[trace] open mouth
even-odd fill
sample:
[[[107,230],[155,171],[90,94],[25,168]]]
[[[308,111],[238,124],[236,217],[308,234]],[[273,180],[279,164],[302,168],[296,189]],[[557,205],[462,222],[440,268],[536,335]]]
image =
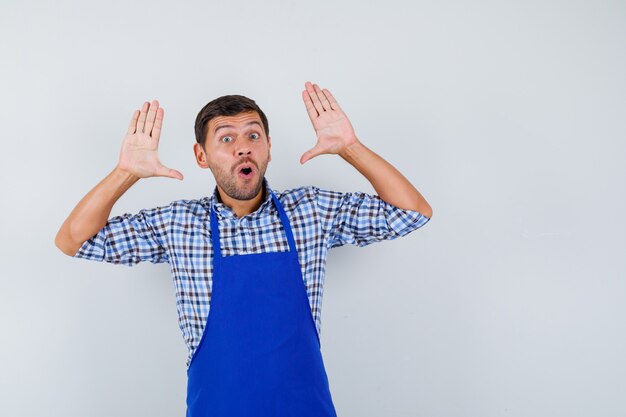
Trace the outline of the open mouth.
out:
[[[239,169],[238,174],[241,177],[245,179],[249,179],[253,177],[254,173],[254,169],[250,166],[249,165],[245,165]]]

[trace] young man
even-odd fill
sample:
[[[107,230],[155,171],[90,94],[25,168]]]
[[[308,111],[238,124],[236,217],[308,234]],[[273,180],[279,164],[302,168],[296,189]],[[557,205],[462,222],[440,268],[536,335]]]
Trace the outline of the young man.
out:
[[[378,196],[358,192],[344,193],[309,186],[278,192],[272,190],[264,174],[271,158],[268,119],[254,101],[239,95],[224,96],[209,102],[196,118],[194,152],[198,166],[211,169],[217,183],[212,196],[194,200],[178,200],[163,206],[107,219],[114,204],[138,179],[159,176],[183,179],[181,172],[162,166],[157,153],[164,111],[155,100],[134,113],[115,169],[80,201],[58,231],[54,244],[70,256],[131,266],[139,262],[169,263],[175,284],[180,327],[189,350],[187,362],[187,416],[336,416],[320,349],[321,308],[327,250],[348,243],[360,246],[403,236],[429,222],[433,211],[424,198],[400,172],[360,142],[342,109],[329,91],[307,81],[302,97],[317,136],[317,144],[300,158],[301,164],[320,154],[338,154],[370,181]]]

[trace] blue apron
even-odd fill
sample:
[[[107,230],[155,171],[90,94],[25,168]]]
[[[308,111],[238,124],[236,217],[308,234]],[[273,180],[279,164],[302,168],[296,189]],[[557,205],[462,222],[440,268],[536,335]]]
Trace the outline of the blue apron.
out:
[[[321,346],[304,284],[295,243],[289,221],[280,202],[270,189],[272,199],[277,209],[289,243],[289,251],[241,255],[221,256],[219,232],[216,214],[212,205],[210,217],[213,251],[213,280],[210,310],[202,337],[188,368],[187,403],[187,417],[314,417],[336,416],[321,352]]]

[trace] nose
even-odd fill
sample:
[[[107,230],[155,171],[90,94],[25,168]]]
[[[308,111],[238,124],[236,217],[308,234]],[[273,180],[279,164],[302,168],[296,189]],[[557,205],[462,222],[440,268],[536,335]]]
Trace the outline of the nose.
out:
[[[239,157],[244,156],[249,156],[251,153],[251,149],[247,146],[242,146],[237,150],[237,154]]]

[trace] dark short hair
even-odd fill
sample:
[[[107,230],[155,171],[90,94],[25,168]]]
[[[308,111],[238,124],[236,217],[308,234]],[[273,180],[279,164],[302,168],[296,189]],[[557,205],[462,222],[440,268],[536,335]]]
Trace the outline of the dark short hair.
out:
[[[219,116],[234,116],[241,113],[251,112],[256,111],[261,119],[266,136],[269,136],[269,128],[266,116],[254,100],[241,95],[225,95],[212,100],[201,109],[196,118],[195,125],[195,132],[196,140],[204,149],[209,121]]]

